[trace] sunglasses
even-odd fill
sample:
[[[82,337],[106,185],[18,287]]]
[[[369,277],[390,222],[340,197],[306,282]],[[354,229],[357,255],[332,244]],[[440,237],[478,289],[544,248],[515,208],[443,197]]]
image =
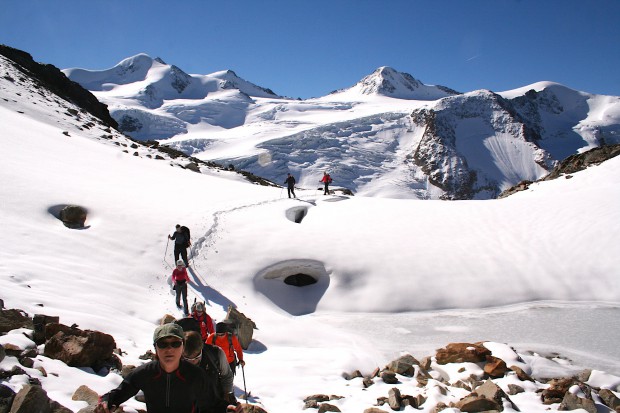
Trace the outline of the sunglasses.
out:
[[[198,355],[198,356],[192,358],[184,356],[183,358],[188,361],[190,361],[190,362],[199,360],[202,356],[202,350]]]
[[[157,348],[162,349],[166,349],[170,347],[174,348],[178,348],[182,346],[183,342],[183,341],[176,340],[174,341],[160,341],[156,342],[156,344]]]

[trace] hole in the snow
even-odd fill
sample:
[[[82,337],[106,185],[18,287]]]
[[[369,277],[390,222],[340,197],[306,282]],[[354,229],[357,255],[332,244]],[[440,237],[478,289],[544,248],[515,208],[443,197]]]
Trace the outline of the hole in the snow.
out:
[[[302,287],[311,285],[317,283],[317,279],[307,274],[299,273],[298,274],[288,275],[284,280],[285,284],[294,286],[298,287]]]
[[[275,304],[292,315],[302,315],[314,312],[318,303],[329,286],[330,280],[329,275],[322,262],[314,260],[295,259],[278,263],[270,266],[257,273],[254,279],[254,285],[256,290],[268,298]]]
[[[307,214],[308,210],[308,207],[302,206],[297,206],[299,207],[294,207],[287,210],[286,213],[286,217],[291,221],[297,223],[301,223]]]

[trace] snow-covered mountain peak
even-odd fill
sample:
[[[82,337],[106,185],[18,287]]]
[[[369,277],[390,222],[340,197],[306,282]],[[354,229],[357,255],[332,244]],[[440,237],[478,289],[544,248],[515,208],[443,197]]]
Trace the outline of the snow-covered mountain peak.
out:
[[[388,66],[384,66],[377,69],[371,74],[365,77],[350,89],[343,90],[335,93],[355,93],[363,95],[377,95],[408,100],[436,100],[441,98],[458,94],[458,92],[446,87],[440,86],[426,85],[408,73],[400,72]]]

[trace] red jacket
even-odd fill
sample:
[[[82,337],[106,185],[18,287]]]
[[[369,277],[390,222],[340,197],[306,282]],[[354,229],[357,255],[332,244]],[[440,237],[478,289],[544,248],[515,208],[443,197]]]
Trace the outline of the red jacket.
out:
[[[175,284],[179,281],[184,281],[188,283],[189,279],[186,268],[175,268],[173,271],[172,276],[172,280]]]
[[[206,342],[210,334],[214,333],[215,331],[212,318],[205,312],[200,315],[195,311],[190,315],[197,320],[200,325],[201,331],[201,335],[204,342]]]
[[[332,180],[329,174],[325,174],[327,175],[324,175],[320,182],[327,183],[328,183],[328,184],[332,182]]]
[[[232,363],[236,358],[239,362],[243,361],[243,353],[242,348],[236,336],[236,335],[229,333],[221,334],[211,333],[206,342],[208,344],[213,344],[219,346],[223,350],[226,355],[228,363]]]

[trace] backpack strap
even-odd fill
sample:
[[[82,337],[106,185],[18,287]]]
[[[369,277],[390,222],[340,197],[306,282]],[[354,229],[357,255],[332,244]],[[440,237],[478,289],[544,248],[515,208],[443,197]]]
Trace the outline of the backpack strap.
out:
[[[213,368],[217,373],[218,377],[221,377],[221,372],[217,360],[214,360],[214,355],[213,348],[209,346],[208,345],[205,352],[206,354],[206,358],[207,362],[211,368]]]

